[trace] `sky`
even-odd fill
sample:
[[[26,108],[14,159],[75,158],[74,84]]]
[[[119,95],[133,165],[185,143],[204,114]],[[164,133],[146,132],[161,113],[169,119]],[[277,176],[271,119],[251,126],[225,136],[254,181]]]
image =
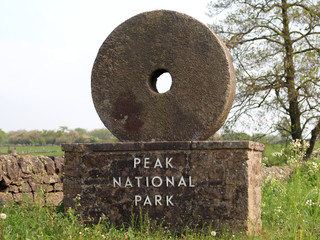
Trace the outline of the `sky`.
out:
[[[90,130],[104,127],[95,110],[91,95],[91,70],[99,48],[108,35],[121,23],[139,13],[152,10],[165,9],[178,11],[189,15],[206,24],[213,22],[206,14],[206,7],[210,0],[112,0],[57,0],[53,1],[45,0],[0,0],[0,113],[0,129],[6,132],[24,129],[28,130],[57,129],[61,126],[67,126],[70,130],[78,127]]]

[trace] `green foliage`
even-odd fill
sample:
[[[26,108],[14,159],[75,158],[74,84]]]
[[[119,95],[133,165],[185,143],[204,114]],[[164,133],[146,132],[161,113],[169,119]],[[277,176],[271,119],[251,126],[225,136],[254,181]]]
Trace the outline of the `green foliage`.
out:
[[[0,130],[0,144],[4,144],[7,143],[7,139],[8,137],[6,133],[1,129]]]
[[[265,144],[265,148],[263,154],[262,163],[266,166],[270,167],[271,166],[283,166],[284,164],[284,162],[282,161],[278,162],[276,158],[275,160],[274,153],[277,152],[281,152],[281,150],[287,146],[287,143],[279,143],[277,144]]]
[[[222,135],[222,140],[251,140],[251,136],[243,132],[239,132],[229,131],[231,132],[227,132]]]
[[[273,179],[264,183],[262,189],[262,214],[263,226],[266,237],[266,239],[319,239],[320,233],[320,163],[319,159],[313,159],[312,161],[304,162],[300,162],[296,167],[293,175],[287,182]]]
[[[212,0],[208,5],[209,15],[214,17],[214,23],[210,26],[222,39],[230,50],[236,70],[237,92],[232,111],[228,120],[227,126],[233,127],[237,124],[253,125],[265,132],[275,130],[279,132],[282,137],[290,137],[294,139],[302,139],[303,135],[315,136],[312,141],[319,135],[320,124],[319,113],[320,87],[319,83],[320,73],[319,69],[320,61],[319,55],[320,43],[319,38],[320,14],[319,1],[313,0],[308,1],[296,0],[257,0],[253,1],[245,0]],[[309,145],[312,153],[313,143]]]
[[[89,132],[82,128],[78,128],[71,130],[64,126],[61,126],[59,130],[55,131],[56,130],[34,130],[30,131],[22,130],[9,132],[8,134],[0,132],[0,144],[6,143],[15,145],[19,144],[30,145],[42,145],[51,144],[74,143],[83,143],[106,142],[114,142],[118,140],[106,129],[97,129]]]
[[[107,128],[103,128],[101,129],[96,129],[89,132],[88,133],[90,136],[95,138],[99,140],[99,141],[110,142],[116,142],[118,141],[111,133]]]
[[[285,144],[267,145],[263,154],[263,158],[262,161],[264,165],[269,166],[276,166],[293,165],[298,163],[302,161],[305,157],[306,151],[309,145],[306,141],[302,141],[298,139],[296,141],[292,140],[289,144]]]
[[[173,232],[159,225],[153,226],[149,221],[142,217],[138,227],[134,226],[116,228],[112,225],[107,224],[103,216],[96,225],[86,225],[87,220],[80,221],[74,210],[69,209],[64,214],[61,207],[54,208],[42,207],[38,204],[30,203],[26,202],[21,205],[9,204],[0,211],[8,216],[4,219],[0,219],[2,226],[1,239],[75,239],[123,239],[205,239],[212,239],[212,231],[209,229],[203,229],[203,231],[195,232],[188,228],[182,232]],[[233,236],[230,232],[225,236]]]

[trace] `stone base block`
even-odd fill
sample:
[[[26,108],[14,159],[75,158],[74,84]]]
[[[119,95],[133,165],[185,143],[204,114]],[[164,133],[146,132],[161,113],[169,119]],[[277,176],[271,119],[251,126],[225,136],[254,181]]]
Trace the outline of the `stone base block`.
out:
[[[141,213],[157,223],[177,229],[186,225],[192,227],[210,225],[214,228],[219,229],[226,227],[233,231],[259,232],[261,228],[261,213],[260,209],[261,193],[261,159],[263,148],[262,144],[248,141],[214,142],[155,142],[84,144],[66,144],[62,146],[65,152],[64,199],[64,209],[75,208],[83,219],[93,218],[96,223],[103,214],[112,223],[118,225],[131,223],[132,217],[139,217]]]

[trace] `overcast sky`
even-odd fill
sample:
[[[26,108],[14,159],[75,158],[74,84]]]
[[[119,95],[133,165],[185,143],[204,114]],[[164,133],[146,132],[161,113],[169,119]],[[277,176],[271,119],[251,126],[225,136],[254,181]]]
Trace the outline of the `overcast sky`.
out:
[[[72,129],[78,127],[85,128],[89,130],[104,127],[96,112],[91,98],[90,79],[92,67],[98,50],[102,43],[112,30],[129,18],[141,12],[160,9],[175,10],[189,15],[206,24],[211,22],[210,18],[206,16],[208,0],[91,0],[84,1],[78,0],[0,0],[0,80],[1,84],[0,105],[0,129],[7,131],[23,129],[29,130],[36,129],[57,129],[61,126],[66,126]]]

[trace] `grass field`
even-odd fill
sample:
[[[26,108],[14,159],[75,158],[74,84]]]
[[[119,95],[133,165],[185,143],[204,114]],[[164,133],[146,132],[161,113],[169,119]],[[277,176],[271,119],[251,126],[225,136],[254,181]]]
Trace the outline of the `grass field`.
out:
[[[16,150],[19,155],[36,155],[55,156],[62,156],[65,154],[62,151],[60,146],[9,146],[11,147],[5,146],[0,146],[0,154],[8,154],[8,150]]]

